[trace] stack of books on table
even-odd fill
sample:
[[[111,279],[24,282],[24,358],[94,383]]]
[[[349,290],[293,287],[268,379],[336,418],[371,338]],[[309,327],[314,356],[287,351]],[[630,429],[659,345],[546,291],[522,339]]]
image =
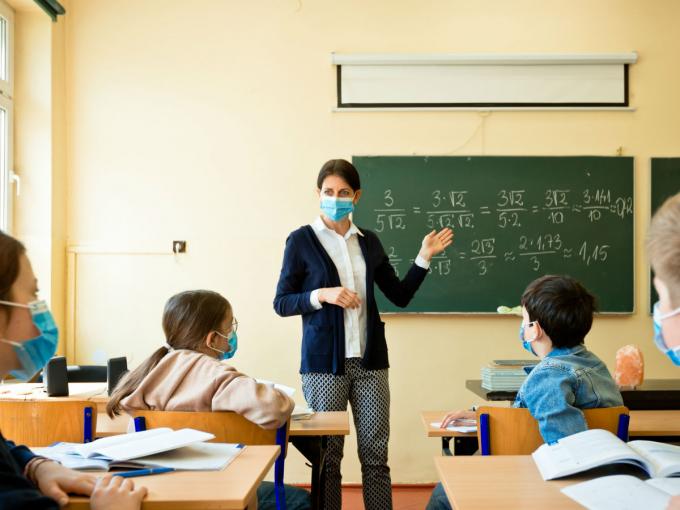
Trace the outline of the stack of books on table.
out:
[[[523,383],[531,369],[537,364],[537,360],[494,360],[481,369],[482,388],[493,391],[517,391]]]

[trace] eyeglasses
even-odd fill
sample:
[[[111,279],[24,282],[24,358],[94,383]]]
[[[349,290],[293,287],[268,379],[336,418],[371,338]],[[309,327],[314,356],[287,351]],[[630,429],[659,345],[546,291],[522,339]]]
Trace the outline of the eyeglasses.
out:
[[[236,333],[238,328],[238,322],[235,318],[231,325],[231,331],[234,333]]]

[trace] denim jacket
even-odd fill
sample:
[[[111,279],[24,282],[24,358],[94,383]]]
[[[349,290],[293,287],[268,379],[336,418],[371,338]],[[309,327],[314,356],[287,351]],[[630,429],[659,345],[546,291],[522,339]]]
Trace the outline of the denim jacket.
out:
[[[595,355],[587,350],[584,344],[571,348],[555,348],[533,368],[519,390],[513,407],[528,408],[531,414],[538,422],[541,435],[546,443],[553,443],[564,437],[588,429],[581,409],[623,406],[622,397],[605,364]]]

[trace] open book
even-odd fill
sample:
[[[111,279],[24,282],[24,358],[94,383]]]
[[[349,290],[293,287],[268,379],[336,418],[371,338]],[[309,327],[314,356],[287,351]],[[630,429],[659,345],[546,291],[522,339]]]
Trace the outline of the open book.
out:
[[[680,447],[652,441],[637,440],[625,443],[609,431],[598,429],[592,429],[568,436],[553,444],[544,444],[535,451],[532,456],[544,480],[549,480],[566,476],[604,465],[622,463],[636,465],[654,477],[680,476]]]
[[[53,447],[32,449],[35,453],[58,461],[67,466],[76,469],[107,469],[111,467],[129,467],[146,466],[173,467],[177,469],[220,469],[227,465],[223,463],[236,447],[224,449],[224,445],[204,444],[203,442],[214,438],[214,434],[190,429],[173,430],[168,428],[158,428],[145,431],[113,436],[82,444],[76,443],[59,443]]]
[[[580,504],[591,510],[631,510],[643,508],[647,510],[665,510],[671,496],[680,495],[680,479],[674,478],[654,478],[644,481],[629,475],[616,475],[602,477],[563,488],[562,492]]]

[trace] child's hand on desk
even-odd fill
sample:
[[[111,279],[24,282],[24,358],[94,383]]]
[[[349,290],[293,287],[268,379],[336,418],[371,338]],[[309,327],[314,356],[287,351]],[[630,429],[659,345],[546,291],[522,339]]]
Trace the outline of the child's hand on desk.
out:
[[[67,493],[72,493],[89,496],[94,489],[96,480],[93,476],[81,473],[64,467],[56,462],[40,460],[44,461],[39,464],[29,473],[29,477],[33,480],[43,494],[57,501],[60,506],[64,506],[69,502]]]
[[[90,508],[93,510],[139,510],[141,507],[141,503],[147,493],[146,487],[139,487],[135,488],[133,481],[129,478],[125,478],[118,476],[106,475],[98,480],[90,499]]]
[[[675,496],[671,498],[667,507],[667,510],[680,510],[680,496]]]
[[[467,410],[456,410],[458,411],[453,411],[446,414],[441,423],[440,428],[444,429],[451,425],[454,425],[457,420],[476,420],[476,412]]]

